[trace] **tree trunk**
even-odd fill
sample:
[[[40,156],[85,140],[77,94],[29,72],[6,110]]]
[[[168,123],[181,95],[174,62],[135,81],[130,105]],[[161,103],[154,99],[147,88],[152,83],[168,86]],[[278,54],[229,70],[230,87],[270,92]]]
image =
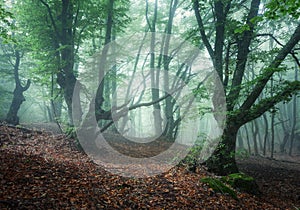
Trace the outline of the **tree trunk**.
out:
[[[266,151],[268,136],[268,130],[269,130],[268,126],[268,122],[266,114],[263,114],[263,117],[265,125],[265,132],[263,146],[263,155],[266,156]]]
[[[275,117],[275,113],[273,111],[271,114],[271,157],[272,159],[274,155],[274,151],[275,137],[275,132],[274,128],[275,124],[274,126]]]
[[[237,173],[238,171],[238,166],[237,168],[235,157],[236,139],[239,128],[235,124],[232,119],[227,119],[227,123],[220,141],[216,149],[213,153],[211,157],[206,161],[206,164],[209,170],[217,174],[218,175],[227,175],[233,173]]]
[[[289,137],[290,139],[290,134],[289,133],[284,131],[284,135],[282,143],[280,145],[280,153],[282,154],[286,153],[285,147],[287,142],[288,142]]]
[[[17,115],[21,105],[25,100],[25,98],[23,94],[30,86],[30,80],[27,80],[27,84],[23,87],[21,84],[21,82],[19,76],[19,69],[21,56],[19,51],[17,49],[15,52],[15,56],[16,60],[14,66],[14,72],[15,88],[13,94],[13,99],[8,113],[6,119],[7,122],[11,124],[15,125],[19,124],[19,118]]]
[[[100,59],[99,74],[99,81],[100,83],[98,89],[97,89],[95,105],[96,109],[96,119],[98,123],[102,118],[101,114],[105,112],[102,107],[105,101],[104,94],[104,88],[106,80],[105,81],[105,76],[107,65],[107,59],[109,47],[103,47]],[[114,0],[110,0],[108,3],[107,8],[107,17],[106,22],[107,20],[105,35],[104,45],[110,44],[111,40],[112,33],[113,27],[113,20],[114,4]]]
[[[175,138],[175,125],[174,114],[173,114],[175,102],[171,96],[170,96],[166,98],[165,103],[166,103],[165,108],[166,121],[166,125],[164,133],[167,138],[171,139]],[[170,36],[166,35],[165,37],[165,41],[163,51],[163,62],[164,72],[163,76],[164,80],[164,86],[165,94],[169,94],[170,92],[170,83],[171,85],[170,76],[170,69],[169,67],[171,60],[169,48],[170,48]],[[172,34],[173,21],[178,4],[178,0],[172,0],[170,6],[169,11],[168,22],[165,31],[168,34]]]
[[[244,149],[244,143],[241,133],[238,133],[238,149]]]
[[[39,1],[46,7],[53,31],[55,36],[53,38],[53,43],[56,50],[55,56],[57,60],[58,70],[56,73],[57,75],[57,82],[63,91],[65,101],[67,105],[69,121],[70,126],[74,125],[73,118],[73,111],[78,115],[75,119],[80,119],[82,115],[79,93],[73,97],[73,93],[75,85],[77,81],[76,77],[76,73],[74,72],[75,44],[76,26],[73,24],[79,14],[74,12],[74,2],[69,0],[61,0],[61,9],[59,13],[59,19],[54,18],[54,13],[51,9],[50,5],[44,0]],[[73,102],[73,98],[75,99]]]
[[[292,120],[292,125],[290,139],[290,143],[289,154],[291,157],[293,148],[295,137],[295,132],[297,124],[297,97],[295,94],[293,97],[292,105],[293,103],[292,107],[293,105],[292,111],[293,115]],[[298,68],[299,68],[296,62],[295,67],[295,81],[299,80],[298,79]]]
[[[246,134],[246,137],[248,149],[248,153],[251,154],[251,147],[249,138],[249,134],[248,130],[247,125],[244,125],[245,130]]]
[[[146,16],[151,33],[151,41],[150,52],[151,50],[150,57],[150,64],[151,88],[152,100],[155,101],[159,99],[159,79],[160,70],[159,68],[155,69],[155,48],[156,36],[155,34],[156,30],[158,5],[158,1],[156,0],[154,6],[153,16],[151,24],[148,15],[148,1],[146,1],[147,6],[146,15]],[[155,103],[157,104],[153,104],[153,113],[155,129],[155,135],[161,135],[162,131],[162,125],[161,108],[159,103]]]
[[[19,117],[17,116],[21,105],[25,100],[25,98],[23,94],[24,91],[23,87],[16,87],[13,93],[13,99],[8,113],[6,118],[6,122],[10,124],[17,125],[19,124]],[[28,86],[29,88],[29,85]]]
[[[254,155],[257,156],[259,152],[258,151],[257,139],[258,133],[258,129],[256,123],[255,125],[255,120],[253,120],[251,124],[252,124],[253,139],[254,147]]]

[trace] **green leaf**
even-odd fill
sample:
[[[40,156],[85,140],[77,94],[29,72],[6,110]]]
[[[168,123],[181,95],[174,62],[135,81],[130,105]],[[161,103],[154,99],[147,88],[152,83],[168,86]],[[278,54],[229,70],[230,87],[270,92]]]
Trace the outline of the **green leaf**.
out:
[[[245,32],[246,31],[250,30],[250,26],[247,24],[244,25],[235,29],[234,32],[236,34],[241,34]]]
[[[231,188],[230,187],[225,185],[220,179],[208,177],[206,177],[201,179],[201,182],[206,183],[208,184],[210,188],[212,188],[215,192],[219,192],[223,194],[228,194],[235,199],[238,199],[237,196],[236,192]]]

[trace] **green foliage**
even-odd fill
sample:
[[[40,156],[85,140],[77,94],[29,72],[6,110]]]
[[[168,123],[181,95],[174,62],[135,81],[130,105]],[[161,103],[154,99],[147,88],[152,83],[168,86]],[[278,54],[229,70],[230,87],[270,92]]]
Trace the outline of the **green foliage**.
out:
[[[259,195],[260,193],[258,186],[256,183],[254,178],[243,173],[233,173],[235,174],[230,174],[227,176],[223,176],[220,178],[216,178],[206,177],[200,180],[204,183],[207,183],[215,192],[219,192],[224,194],[228,194],[234,198],[237,199],[237,195],[234,189],[244,192],[256,195]]]
[[[70,125],[66,125],[65,130],[64,128],[64,133],[68,136],[72,138],[76,137],[76,128],[75,127]]]
[[[11,41],[13,40],[11,36],[11,34],[9,34],[9,30],[13,28],[14,27],[12,23],[13,15],[11,12],[5,9],[2,0],[0,3],[0,37],[5,41]]]
[[[240,179],[242,179],[248,181],[254,181],[254,178],[243,173],[233,173],[235,174],[231,174],[227,176],[222,177],[222,181],[223,181],[231,185],[232,187],[234,184],[235,180]]]
[[[210,188],[211,188],[216,192],[218,192],[224,194],[228,194],[235,199],[238,199],[237,196],[236,192],[230,187],[224,184],[221,180],[221,179],[214,178],[208,177],[206,177],[201,179],[201,182],[208,184]]]
[[[194,28],[196,27],[189,29],[185,34],[186,39],[193,45],[199,47],[201,49],[203,49],[203,44],[201,40],[201,36],[198,31],[198,28]]]
[[[275,93],[276,95],[272,97],[261,100],[262,105],[261,106],[267,105],[269,103],[273,101],[277,102],[281,102],[285,103],[289,102],[292,98],[293,95],[298,93],[300,90],[300,81],[290,81],[286,80],[282,82],[281,81],[281,85],[277,87],[276,93]],[[271,106],[270,108],[272,108]]]
[[[203,143],[197,142],[193,147],[189,149],[189,153],[188,154],[180,163],[181,165],[185,165],[188,169],[190,171],[196,172],[196,168],[200,163],[200,155],[203,148]]]
[[[246,31],[250,30],[250,26],[248,24],[244,24],[246,25],[243,25],[235,29],[234,32],[236,34],[241,34],[245,32]]]
[[[221,179],[223,182],[228,184],[234,188],[239,190],[240,191],[249,193],[257,195],[260,194],[259,190],[254,178],[243,173],[233,173],[235,174],[230,174],[227,176],[222,177]]]
[[[243,149],[237,149],[235,153],[235,157],[241,159],[245,159],[249,157],[249,153],[246,149],[242,148]]]
[[[126,27],[132,20],[132,18],[127,14],[129,10],[130,5],[130,1],[128,0],[120,0],[122,1],[118,1],[115,3],[114,12],[114,18],[113,16],[114,22],[115,30],[119,32],[124,32],[124,31]]]
[[[250,20],[252,24],[256,24],[254,25],[258,24],[258,23],[263,21],[263,17],[261,16],[257,16],[255,17]]]
[[[270,19],[279,19],[280,17],[289,16],[294,17],[292,18],[298,19],[300,16],[300,1],[298,0],[272,0],[266,5],[267,9],[267,11],[265,14],[266,17]]]

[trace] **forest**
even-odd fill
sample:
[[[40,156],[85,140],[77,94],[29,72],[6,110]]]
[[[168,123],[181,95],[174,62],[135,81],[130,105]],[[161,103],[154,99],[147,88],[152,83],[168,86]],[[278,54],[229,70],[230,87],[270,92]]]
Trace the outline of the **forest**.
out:
[[[299,78],[300,60],[300,0],[69,0],[0,0],[0,209],[300,209],[300,147],[299,98],[300,82]]]

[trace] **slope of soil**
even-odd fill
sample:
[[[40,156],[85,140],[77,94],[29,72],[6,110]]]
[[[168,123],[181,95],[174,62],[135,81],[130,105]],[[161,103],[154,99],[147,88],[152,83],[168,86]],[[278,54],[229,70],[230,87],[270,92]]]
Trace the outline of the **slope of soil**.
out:
[[[256,156],[257,157],[252,157],[239,161],[239,170],[244,172],[256,178],[256,181],[264,195],[269,201],[274,202],[273,199],[280,198],[282,199],[282,206],[285,203],[293,203],[296,209],[300,207],[300,156],[287,157],[284,159],[290,159],[287,161],[283,160],[282,156],[277,159],[272,159]]]
[[[62,135],[51,135],[44,133],[29,132],[25,130],[12,128],[0,125],[0,202],[0,209],[294,209],[300,202],[283,197],[279,194],[271,193],[271,186],[282,182],[276,179],[266,179],[259,183],[268,183],[265,187],[261,186],[263,197],[258,197],[244,193],[238,193],[238,201],[227,195],[217,193],[199,180],[204,177],[214,175],[209,173],[203,168],[199,168],[196,173],[188,172],[184,167],[175,167],[165,173],[153,177],[143,178],[125,178],[106,172],[99,166],[95,164],[85,155],[77,151],[73,145],[72,140],[66,138]],[[241,166],[246,172],[248,162]],[[261,167],[254,164],[253,171]],[[270,173],[274,178],[278,175]],[[292,181],[289,185],[295,185]]]

